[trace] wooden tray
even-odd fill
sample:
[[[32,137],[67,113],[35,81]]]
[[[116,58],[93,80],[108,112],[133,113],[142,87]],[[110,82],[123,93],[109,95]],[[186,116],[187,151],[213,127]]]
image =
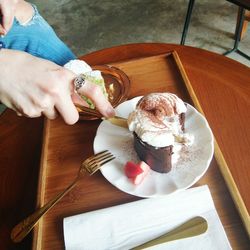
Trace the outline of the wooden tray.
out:
[[[39,182],[37,206],[41,206],[70,184],[76,175],[82,161],[89,156],[93,154],[93,148],[92,146],[96,130],[101,121],[81,121],[73,126],[68,126],[60,119],[53,121],[46,120],[44,131],[44,140]],[[34,232],[33,249],[64,249],[63,232],[63,218],[68,216],[137,200],[138,198],[122,192],[113,186],[98,172],[93,177],[87,177],[55,206],[49,213],[42,218],[35,228]],[[129,99],[135,96],[143,95],[152,92],[162,92],[166,91],[175,93],[185,101],[193,105],[202,112],[202,109],[187,77],[176,52],[170,52],[170,53],[111,64],[124,71],[129,77],[131,84]],[[216,160],[214,157],[206,174],[196,185],[209,185],[217,210],[226,231],[230,233],[230,229],[226,226],[233,224],[230,214],[235,213],[234,207],[225,207],[224,204],[229,200],[224,195],[227,191],[224,181],[220,173],[219,166],[229,185],[233,197],[248,229],[249,229],[249,217],[246,217],[247,212],[222,154],[216,143]]]

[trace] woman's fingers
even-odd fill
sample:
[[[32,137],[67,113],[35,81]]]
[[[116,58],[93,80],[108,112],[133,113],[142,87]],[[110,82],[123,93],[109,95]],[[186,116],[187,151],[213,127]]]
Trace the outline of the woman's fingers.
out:
[[[71,96],[70,94],[61,96],[64,98],[60,98],[56,101],[55,106],[57,110],[61,115],[66,123],[70,125],[71,125],[77,122],[79,118],[79,114],[75,106],[72,101]]]
[[[94,103],[96,107],[100,112],[100,113],[106,117],[113,117],[115,114],[115,112],[112,106],[108,100],[107,100],[102,92],[101,88],[99,86],[92,83],[87,80],[86,80],[85,84],[78,90],[78,93],[83,95],[91,99]]]
[[[90,106],[88,104],[84,99],[74,92],[73,92],[71,96],[72,100],[74,104],[77,104],[81,106],[86,106],[86,107]]]
[[[51,108],[48,108],[42,111],[42,114],[47,117],[47,118],[52,120],[56,118],[58,115],[58,114],[55,108],[53,107],[49,107]]]
[[[0,35],[6,35],[6,32],[2,25],[0,23]]]
[[[3,3],[1,5],[2,24],[2,31],[4,31],[3,35],[6,35],[7,33],[10,29],[13,23],[15,12],[15,7],[16,3],[12,1],[10,3],[7,1],[3,1]]]

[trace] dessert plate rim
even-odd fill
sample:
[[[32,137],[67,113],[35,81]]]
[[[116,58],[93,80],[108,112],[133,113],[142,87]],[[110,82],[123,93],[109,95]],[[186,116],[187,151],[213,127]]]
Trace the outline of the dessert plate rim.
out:
[[[190,149],[190,153],[182,164],[176,164],[169,173],[158,173],[152,170],[142,183],[138,185],[134,185],[124,174],[124,167],[127,161],[133,160],[136,155],[133,148],[133,138],[132,133],[127,129],[113,125],[107,121],[102,121],[97,130],[93,145],[94,151],[96,153],[105,150],[109,150],[117,157],[112,162],[108,163],[101,168],[102,175],[113,185],[122,191],[129,194],[144,198],[164,196],[186,189],[193,185],[204,175],[208,168],[212,159],[214,151],[214,145],[213,134],[205,117],[197,111],[194,107],[187,103],[186,127],[187,133],[193,133],[195,137],[193,149]],[[127,118],[129,113],[133,110],[141,96],[122,102],[116,109],[117,115]]]

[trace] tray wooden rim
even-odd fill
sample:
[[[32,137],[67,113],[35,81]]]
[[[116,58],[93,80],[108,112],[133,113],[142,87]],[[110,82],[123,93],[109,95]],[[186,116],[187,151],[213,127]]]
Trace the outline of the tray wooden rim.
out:
[[[215,151],[214,155],[221,173],[226,183],[227,187],[239,213],[249,237],[250,235],[250,220],[248,212],[243,200],[224,157],[216,140],[214,137]],[[174,50],[150,56],[144,56],[116,62],[110,63],[110,65],[114,65],[118,64],[122,62],[132,62],[136,60],[142,60],[146,58],[162,57],[172,55],[190,97],[193,102],[195,108],[201,113],[205,116],[199,101],[191,84],[188,78],[177,52]],[[46,184],[43,180],[46,175],[46,164],[45,160],[48,153],[47,148],[49,141],[49,133],[50,121],[46,118],[44,122],[43,141],[40,166],[38,183],[37,196],[37,207],[38,207],[44,204],[44,194],[45,190],[44,188]],[[43,219],[41,219],[35,227],[33,231],[33,236],[32,249],[41,249],[42,243],[42,233]]]
[[[242,198],[229,168],[221,150],[216,140],[216,138],[214,138],[215,153],[214,154],[222,175],[224,179],[229,190],[230,194],[233,199],[235,205],[240,215],[244,225],[248,234],[249,237],[250,235],[250,220],[248,212],[244,202]],[[190,82],[182,65],[179,57],[177,53],[174,50],[173,55],[175,58],[181,72],[180,72],[183,78],[188,92],[193,102],[196,109],[205,116],[200,103]]]
[[[37,192],[37,198],[36,207],[39,207],[44,204],[45,183],[43,180],[46,175],[45,159],[47,159],[48,149],[47,151],[49,140],[49,138],[48,133],[49,135],[50,120],[46,118],[44,120],[43,139],[41,157],[39,173],[38,185]],[[43,249],[41,248],[42,242],[42,231],[43,219],[42,217],[34,228],[33,232],[32,249]]]

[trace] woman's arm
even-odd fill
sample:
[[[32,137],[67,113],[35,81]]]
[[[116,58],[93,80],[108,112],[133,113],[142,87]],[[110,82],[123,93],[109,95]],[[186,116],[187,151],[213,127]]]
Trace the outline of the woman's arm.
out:
[[[38,58],[24,52],[6,49],[2,49],[0,52],[0,100],[8,107],[16,111],[20,115],[24,115],[30,117],[37,117],[44,115],[50,119],[55,118],[58,112],[68,124],[73,124],[78,120],[79,116],[74,104],[77,102],[84,103],[75,92],[73,82],[76,76],[70,71],[50,61]],[[105,98],[100,88],[90,82],[86,82],[80,92],[94,101],[97,109],[106,117],[110,117],[114,115],[114,111],[110,103]]]

